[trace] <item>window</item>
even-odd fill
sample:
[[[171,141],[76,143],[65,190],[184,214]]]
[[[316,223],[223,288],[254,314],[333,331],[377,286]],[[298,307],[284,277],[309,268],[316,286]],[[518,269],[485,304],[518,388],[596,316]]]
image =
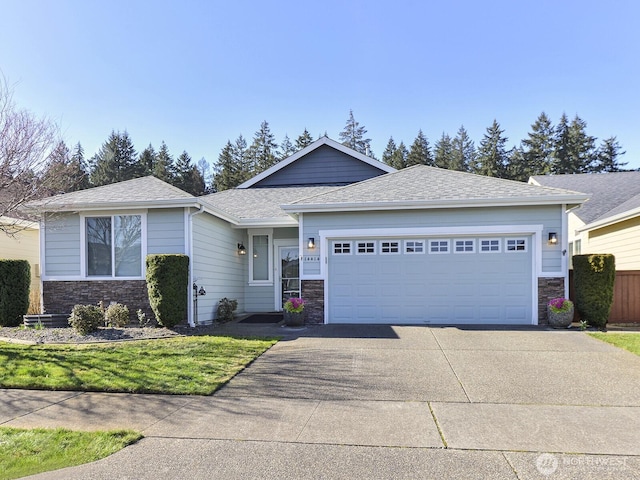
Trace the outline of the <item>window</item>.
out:
[[[526,239],[520,238],[515,239],[506,239],[506,252],[516,252],[520,251],[525,252],[527,251],[527,243]]]
[[[423,240],[406,240],[405,243],[405,250],[404,250],[406,254],[420,254],[425,252],[425,246]]]
[[[375,254],[375,244],[377,244],[373,241],[358,241],[357,244],[356,254]]]
[[[253,276],[252,281],[269,281],[269,235],[253,235],[252,250]]]
[[[435,254],[442,253],[449,253],[449,240],[431,240],[429,243],[429,253]]]
[[[396,254],[400,253],[399,241],[381,241],[381,253],[384,254]]]
[[[485,253],[490,252],[500,252],[500,239],[480,239],[480,251]]]
[[[580,255],[581,253],[581,239],[577,239],[574,243],[574,254],[576,255]]]
[[[475,249],[475,241],[472,239],[466,239],[464,240],[455,240],[455,244],[454,253],[474,253]]]
[[[142,277],[142,215],[117,215],[113,216],[85,217],[86,247],[86,276],[113,277]]]
[[[351,254],[351,242],[333,242],[333,253],[336,255],[347,254]]]

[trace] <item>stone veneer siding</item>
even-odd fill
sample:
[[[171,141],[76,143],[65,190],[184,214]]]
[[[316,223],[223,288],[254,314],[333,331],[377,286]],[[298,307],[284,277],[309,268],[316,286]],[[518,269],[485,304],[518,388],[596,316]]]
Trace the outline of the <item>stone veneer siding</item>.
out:
[[[149,320],[155,318],[149,304],[146,280],[116,280],[110,281],[97,280],[93,281],[43,281],[43,297],[44,313],[61,314],[69,314],[75,304],[89,304],[96,305],[102,300],[107,306],[113,301],[127,306],[129,310],[130,321],[137,324],[137,318],[136,311],[141,308]]]
[[[547,310],[547,305],[550,300],[554,298],[565,297],[565,281],[564,277],[549,277],[551,278],[540,277],[538,280],[538,325],[548,325]]]
[[[307,313],[305,319],[305,323],[310,324],[320,324],[324,323],[324,280],[302,280],[301,285],[302,289],[301,296],[305,299],[306,303],[305,309]]]

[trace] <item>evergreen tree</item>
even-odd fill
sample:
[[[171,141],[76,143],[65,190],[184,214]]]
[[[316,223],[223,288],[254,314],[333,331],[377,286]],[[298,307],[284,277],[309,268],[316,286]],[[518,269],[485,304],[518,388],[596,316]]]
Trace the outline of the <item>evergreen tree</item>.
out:
[[[138,161],[141,166],[144,170],[146,175],[152,174],[154,166],[156,162],[156,153],[152,145],[150,143],[147,148],[140,153]]]
[[[93,168],[90,176],[91,184],[95,186],[105,185],[139,177],[144,175],[144,170],[138,161],[134,146],[127,132],[123,133],[112,131],[109,137],[100,150],[92,159]]]
[[[526,154],[522,147],[515,147],[508,154],[507,164],[505,170],[505,178],[518,181],[527,182],[531,174],[526,159]]]
[[[397,149],[395,142],[391,136],[382,155],[382,162],[392,167],[393,157]]]
[[[552,173],[559,174],[587,173],[593,171],[597,158],[595,144],[595,138],[586,134],[586,123],[576,115],[574,119],[569,123],[567,116],[563,114],[556,129],[554,160],[553,164]]]
[[[177,159],[174,167],[175,173],[173,185],[184,191],[196,196],[204,194],[205,188],[205,184],[204,179],[196,166],[192,164],[192,160],[186,151],[183,151]]]
[[[523,170],[522,166],[517,167],[528,177],[532,175],[542,175],[550,173],[553,163],[555,144],[555,133],[551,121],[543,111],[531,126],[532,130],[528,135],[527,139],[522,140],[523,150],[523,154],[522,163],[527,167]]]
[[[597,165],[596,170],[599,172],[616,172],[625,171],[624,167],[629,162],[621,162],[618,158],[626,153],[622,148],[615,136],[613,136],[603,140],[603,141],[597,152]]]
[[[67,192],[82,190],[90,187],[89,180],[88,169],[86,161],[84,157],[84,150],[79,141],[75,146],[71,156],[70,167],[68,170],[67,175],[71,180]]]
[[[215,171],[213,179],[213,190],[218,192],[233,188],[239,184],[238,179],[238,166],[234,154],[234,147],[229,140],[223,148],[219,156],[214,168]]]
[[[232,187],[234,187],[244,182],[249,179],[257,173],[253,167],[252,160],[249,155],[246,139],[241,134],[236,140],[233,146],[233,150],[232,150],[235,166],[236,164],[236,179],[237,183]]]
[[[197,162],[197,167],[204,182],[205,187],[204,192],[205,194],[212,193],[207,185],[210,185],[212,180],[208,177],[210,177],[209,170],[210,172],[210,165],[208,161],[203,157]]]
[[[434,162],[435,166],[442,168],[448,169],[452,162],[453,150],[452,141],[449,135],[443,132],[441,138],[435,143],[434,152]]]
[[[480,144],[477,154],[477,165],[474,173],[487,176],[502,178],[506,177],[506,168],[508,161],[508,154],[505,147],[508,138],[501,136],[505,132],[500,127],[499,123],[494,119],[492,124],[487,130]]]
[[[308,131],[305,126],[305,128],[302,134],[297,138],[295,143],[297,151],[307,147],[309,145],[314,141],[312,137]]]
[[[475,163],[476,152],[474,143],[463,126],[461,126],[452,142],[452,151],[451,160],[448,168],[453,170],[464,171],[468,172]]]
[[[428,140],[420,129],[418,134],[411,146],[407,158],[407,166],[411,166],[419,164],[423,165],[434,166],[434,162]]]
[[[344,128],[339,134],[339,138],[342,142],[342,144],[360,153],[370,156],[374,158],[370,147],[371,139],[364,137],[367,132],[365,127],[360,125],[354,118],[352,110],[350,110],[349,118]]]
[[[45,169],[41,177],[44,192],[48,195],[52,195],[80,190],[88,187],[88,180],[84,163],[83,150],[79,142],[74,149],[74,154],[70,152],[64,141],[59,141],[55,146],[49,155]]]
[[[278,156],[280,160],[284,159],[290,156],[297,151],[296,149],[290,140],[286,133],[285,136],[281,144],[280,143],[280,148]]]
[[[392,156],[392,161],[391,166],[399,170],[407,167],[407,157],[409,152],[403,142],[401,141],[396,150]]]
[[[163,141],[159,150],[155,156],[155,160],[151,172],[155,177],[168,183],[173,183],[173,174],[174,168],[173,163],[173,159],[169,152],[168,148],[165,142]]]
[[[271,132],[268,122],[263,121],[260,126],[259,130],[255,133],[253,142],[249,148],[247,153],[252,164],[253,173],[257,174],[269,168],[278,162],[277,152],[278,146],[275,140],[275,136]]]

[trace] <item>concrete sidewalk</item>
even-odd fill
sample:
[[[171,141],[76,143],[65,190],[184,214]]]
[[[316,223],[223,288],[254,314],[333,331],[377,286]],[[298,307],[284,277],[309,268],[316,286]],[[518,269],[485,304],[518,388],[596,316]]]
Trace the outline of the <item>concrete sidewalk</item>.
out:
[[[0,425],[22,427],[65,427],[79,429],[131,428],[144,432],[145,439],[108,458],[91,464],[40,475],[36,478],[448,478],[640,478],[640,358],[593,339],[581,332],[532,329],[475,329],[408,327],[324,327],[285,332],[285,338],[212,397],[0,390]]]

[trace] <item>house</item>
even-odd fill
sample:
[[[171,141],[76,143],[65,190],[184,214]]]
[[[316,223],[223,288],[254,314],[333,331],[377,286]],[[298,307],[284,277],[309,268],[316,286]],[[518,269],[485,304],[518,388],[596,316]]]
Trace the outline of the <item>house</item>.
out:
[[[619,323],[640,322],[640,171],[596,174],[586,174],[539,176],[531,177],[529,183],[543,186],[576,190],[587,193],[590,199],[578,208],[571,210],[568,217],[568,243],[569,259],[575,254],[609,253],[615,255],[616,277],[614,288],[614,298],[609,323]]]
[[[567,295],[567,209],[581,204],[588,196],[575,192],[418,165],[399,171],[324,137],[234,189],[196,198],[151,176],[53,197],[32,205],[42,214],[43,274],[43,304],[50,313],[69,311],[74,303],[94,303],[100,300],[118,301],[134,308],[148,309],[144,276],[144,255],[155,253],[180,253],[190,256],[190,300],[195,289],[204,288],[207,294],[198,298],[197,313],[190,301],[188,323],[212,323],[219,298],[237,298],[240,313],[279,311],[287,298],[300,295],[307,300],[308,323],[498,324],[544,324],[544,305],[550,298]]]
[[[39,227],[38,223],[22,219],[0,216],[0,222],[10,234],[0,231],[0,258],[16,260],[27,260],[31,267],[31,278],[30,291],[31,301],[30,310],[37,311],[40,309],[40,260],[39,237]]]

